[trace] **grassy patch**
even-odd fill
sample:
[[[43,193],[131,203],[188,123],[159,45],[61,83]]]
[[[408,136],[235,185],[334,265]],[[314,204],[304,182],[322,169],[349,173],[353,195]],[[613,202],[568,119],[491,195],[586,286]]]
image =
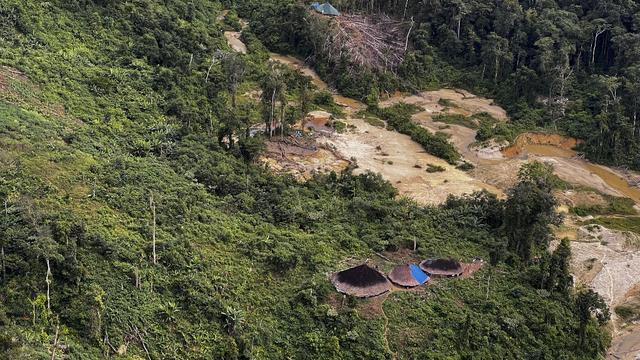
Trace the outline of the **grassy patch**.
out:
[[[450,108],[453,107],[457,107],[457,106],[451,99],[441,98],[438,100],[438,104],[444,107]]]
[[[456,166],[456,169],[464,171],[469,171],[474,169],[475,167],[474,165],[466,161],[463,161],[463,162]]]
[[[339,133],[344,133],[347,127],[347,125],[345,122],[339,121],[334,121],[333,124],[333,128]]]
[[[578,216],[599,215],[634,215],[638,213],[634,208],[635,203],[632,199],[626,198],[616,197],[608,195],[604,195],[608,202],[606,206],[596,204],[594,205],[578,205],[570,208],[570,212]]]
[[[510,143],[514,141],[517,136],[526,131],[530,130],[529,126],[513,122],[500,122],[492,123],[484,121],[481,121],[476,136],[476,140],[480,142],[486,141],[490,139],[494,139],[498,142],[506,141]]]
[[[640,318],[640,305],[629,305],[625,304],[625,305],[616,306],[614,309],[615,313],[624,321],[627,322],[636,320]]]
[[[453,124],[462,126],[473,129],[477,129],[479,125],[477,121],[473,117],[469,117],[459,114],[441,114],[433,116],[433,120],[436,122],[439,122],[447,124]]]
[[[636,217],[602,217],[593,219],[584,223],[587,224],[598,224],[606,227],[610,229],[624,231],[630,231],[635,233],[640,234],[640,217],[634,216]]]
[[[386,127],[386,123],[382,120],[376,117],[365,117],[364,121],[370,125],[382,128],[384,128]]]
[[[451,164],[455,164],[459,161],[461,156],[456,149],[448,140],[448,136],[440,132],[433,134],[428,130],[416,124],[411,120],[411,116],[422,109],[415,105],[400,103],[387,108],[372,107],[367,110],[379,117],[387,120],[388,126],[401,133],[408,135],[423,147],[427,153],[441,158]]]

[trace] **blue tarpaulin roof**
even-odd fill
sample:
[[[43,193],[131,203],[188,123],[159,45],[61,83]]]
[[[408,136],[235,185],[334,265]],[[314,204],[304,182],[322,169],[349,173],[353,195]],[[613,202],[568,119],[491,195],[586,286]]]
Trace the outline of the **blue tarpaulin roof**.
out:
[[[321,14],[326,15],[335,16],[339,16],[340,12],[334,7],[329,3],[324,3],[321,5],[317,2],[311,3],[311,7]]]
[[[429,280],[429,276],[424,272],[416,265],[414,264],[410,264],[410,269],[412,277],[421,284],[423,284]]]

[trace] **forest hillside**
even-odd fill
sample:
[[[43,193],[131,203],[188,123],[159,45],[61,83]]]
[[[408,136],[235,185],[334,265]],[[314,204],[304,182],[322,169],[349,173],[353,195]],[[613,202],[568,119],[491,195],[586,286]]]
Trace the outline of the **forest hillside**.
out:
[[[269,60],[271,50],[311,57],[319,74],[341,92],[367,102],[366,115],[377,116],[450,166],[466,166],[446,136],[433,134],[409,120],[419,107],[405,104],[378,107],[380,96],[398,89],[414,91],[465,83],[485,94],[492,94],[508,109],[514,124],[488,128],[511,132],[550,126],[584,140],[584,152],[595,160],[638,167],[637,132],[632,51],[639,19],[635,3],[536,4],[433,1],[426,8],[416,3],[335,3],[342,10],[366,14],[384,12],[403,31],[412,27],[402,61],[387,69],[381,64],[354,63],[350,57],[332,58],[314,49],[313,34],[327,19],[310,22],[308,4],[276,0],[268,2],[60,0],[45,2],[3,0],[0,9],[0,359],[479,359],[602,359],[611,342],[608,305],[595,291],[573,284],[570,272],[571,246],[565,238],[549,251],[553,226],[562,223],[553,191],[559,183],[550,166],[535,161],[523,167],[503,197],[484,191],[449,198],[440,205],[424,205],[404,196],[378,173],[356,171],[352,163],[342,171],[315,173],[303,180],[271,169],[259,161],[273,137],[284,139],[310,111],[346,112],[333,95],[294,67]],[[361,299],[337,293],[330,281],[330,273],[366,262],[387,273],[394,264],[440,257],[484,264],[471,276],[437,280],[415,290],[396,289],[378,298]],[[241,30],[247,53],[233,51],[224,34]],[[602,32],[592,41],[588,32],[573,28],[574,20]],[[560,89],[555,72],[573,68]]]

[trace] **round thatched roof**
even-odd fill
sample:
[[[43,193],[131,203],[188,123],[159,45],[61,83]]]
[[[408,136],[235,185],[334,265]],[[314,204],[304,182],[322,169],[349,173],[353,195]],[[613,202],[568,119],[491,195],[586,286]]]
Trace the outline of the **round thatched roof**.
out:
[[[388,276],[391,281],[396,284],[400,286],[407,287],[413,287],[421,285],[425,283],[429,280],[429,276],[422,271],[419,267],[414,264],[406,264],[397,266],[390,272]]]
[[[460,276],[463,272],[463,268],[461,264],[457,261],[452,259],[428,259],[420,263],[420,268],[428,274],[432,276]]]
[[[391,286],[386,277],[381,273],[365,264],[364,264],[338,272],[332,275],[331,280],[334,285],[339,292],[358,297],[370,297],[382,294],[390,290]]]

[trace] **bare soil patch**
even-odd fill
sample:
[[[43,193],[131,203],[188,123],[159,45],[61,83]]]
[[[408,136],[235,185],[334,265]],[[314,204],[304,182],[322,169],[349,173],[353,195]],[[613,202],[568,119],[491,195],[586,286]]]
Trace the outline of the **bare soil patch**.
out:
[[[344,158],[328,145],[317,143],[314,138],[298,139],[289,136],[282,139],[274,139],[267,142],[267,150],[260,160],[276,171],[289,173],[301,180],[305,180],[311,177],[316,173],[324,173],[333,171],[340,172],[349,165],[349,161]]]
[[[569,206],[567,207],[584,206],[590,206],[597,205],[605,207],[609,204],[602,194],[592,191],[584,191],[566,190],[564,191],[559,191],[553,192],[559,204]]]
[[[247,49],[246,45],[242,42],[240,38],[241,36],[241,32],[229,31],[225,31],[224,34],[225,38],[226,38],[229,45],[233,50],[239,53],[245,54],[247,53]]]
[[[544,145],[551,146],[554,148],[549,148],[549,155],[552,156],[559,154],[568,157],[576,155],[572,151],[580,142],[576,139],[556,134],[529,132],[519,135],[511,146],[510,146],[502,150],[503,154],[507,157],[515,157],[521,153],[527,145]],[[562,152],[561,150],[569,150],[569,152]],[[544,151],[545,148],[540,148],[540,151]],[[560,150],[552,150],[555,148]]]
[[[428,114],[445,113],[456,113],[467,116],[478,113],[486,112],[496,119],[506,121],[508,118],[506,111],[499,106],[494,104],[493,100],[477,96],[465,90],[455,89],[439,89],[441,90],[423,92],[415,95],[411,95],[395,94],[388,99],[382,102],[380,106],[389,106],[401,102],[417,105],[425,109]],[[447,100],[453,104],[453,106],[447,106],[440,104],[442,99]]]

